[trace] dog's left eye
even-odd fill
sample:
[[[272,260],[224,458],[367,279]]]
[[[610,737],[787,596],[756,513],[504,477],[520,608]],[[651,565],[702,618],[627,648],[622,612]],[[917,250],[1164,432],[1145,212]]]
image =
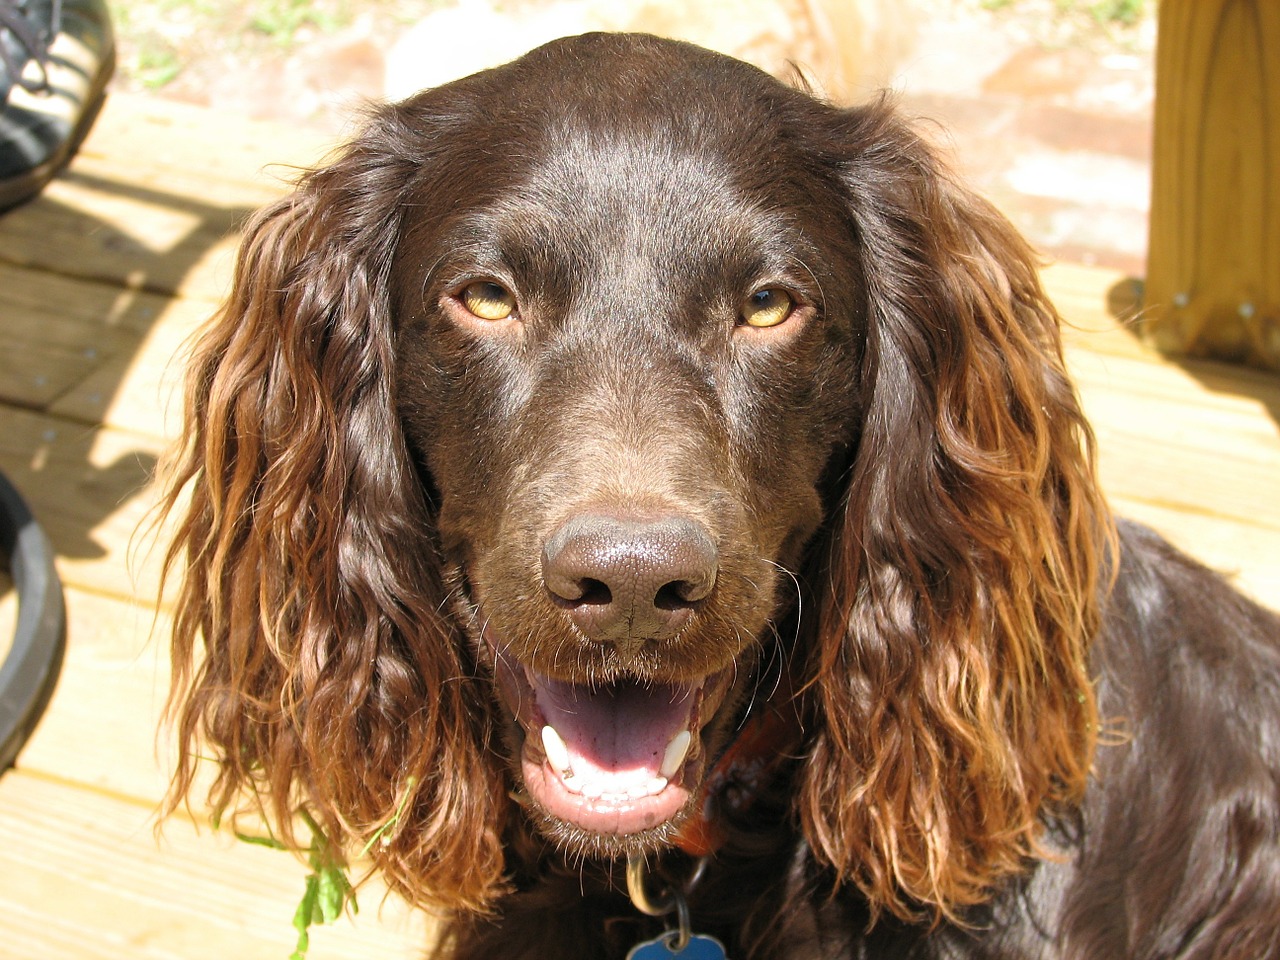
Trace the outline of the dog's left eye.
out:
[[[470,284],[462,290],[459,298],[466,309],[474,316],[482,320],[497,321],[506,319],[514,313],[516,304],[514,296],[499,284],[489,281],[478,281]]]
[[[756,328],[765,328],[777,326],[786,320],[791,314],[795,306],[794,300],[786,291],[776,288],[765,288],[754,293],[746,300],[741,312],[741,322]]]

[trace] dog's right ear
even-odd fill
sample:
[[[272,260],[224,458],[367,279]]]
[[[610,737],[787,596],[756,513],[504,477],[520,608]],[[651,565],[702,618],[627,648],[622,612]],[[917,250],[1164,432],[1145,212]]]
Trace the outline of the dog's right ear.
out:
[[[503,867],[499,838],[508,802],[502,767],[485,746],[494,739],[488,704],[470,677],[475,669],[460,630],[442,611],[446,606],[429,505],[407,453],[394,401],[395,337],[387,289],[407,196],[420,170],[429,132],[423,115],[386,107],[333,163],[306,175],[292,195],[258,214],[247,227],[229,299],[200,340],[189,371],[184,438],[173,458],[166,510],[180,520],[165,569],[180,581],[172,646],[174,677],[169,708],[181,750],[169,806],[183,802],[196,780],[197,760],[211,759],[216,775],[207,797],[214,811],[264,813],[276,835],[290,841],[298,808],[306,808],[341,850],[382,831],[371,853],[388,880],[412,901],[481,910],[497,892]]]

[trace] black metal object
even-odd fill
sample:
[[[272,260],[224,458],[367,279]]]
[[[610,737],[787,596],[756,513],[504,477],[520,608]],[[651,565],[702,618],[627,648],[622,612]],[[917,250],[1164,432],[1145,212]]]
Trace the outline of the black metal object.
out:
[[[10,767],[49,702],[63,661],[66,637],[66,620],[62,586],[54,566],[52,547],[18,492],[0,472],[0,560],[6,559],[18,596],[17,624],[13,643],[0,668],[0,772]]]

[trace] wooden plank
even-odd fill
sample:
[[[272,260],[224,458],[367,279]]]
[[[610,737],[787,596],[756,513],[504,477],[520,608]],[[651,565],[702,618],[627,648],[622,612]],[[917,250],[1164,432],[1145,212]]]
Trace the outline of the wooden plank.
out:
[[[20,267],[0,261],[0,287],[6,307],[6,326],[15,313],[43,319],[57,318],[90,330],[94,336],[120,330],[139,337],[153,326],[166,298],[133,291],[118,284],[89,281],[65,274]]]
[[[1046,291],[1062,315],[1068,365],[1084,389],[1091,389],[1106,380],[1117,390],[1156,397],[1173,404],[1235,410],[1254,422],[1254,431],[1269,438],[1277,435],[1276,421],[1280,419],[1280,378],[1272,373],[1234,365],[1190,358],[1169,359],[1141,340],[1132,311],[1133,291],[1125,291],[1116,305],[1117,289],[1133,283],[1120,272],[1056,263],[1041,272]]]
[[[14,271],[18,276],[0,276],[0,286],[5,322],[0,329],[0,401],[37,409],[46,409],[60,396],[88,377],[104,358],[130,351],[137,339],[133,334],[106,326],[99,329],[55,308],[27,308],[10,300],[10,291],[32,275],[26,271]],[[10,273],[0,268],[0,274]]]
[[[1154,439],[1189,455],[1224,455],[1256,466],[1260,472],[1273,471],[1280,460],[1280,433],[1266,403],[1254,396],[1209,386],[1187,371],[1171,366],[1158,366],[1139,360],[1074,351],[1068,354],[1069,365],[1094,426]],[[1188,485],[1193,496],[1201,494],[1201,489],[1194,483]]]
[[[162,415],[173,385],[163,376],[177,345],[213,312],[209,301],[173,299],[111,285],[0,263],[0,299],[6,320],[0,330],[0,400],[34,409],[50,411],[88,423],[108,422],[139,432],[163,436],[175,432],[176,424],[166,424]]]
[[[134,339],[127,350],[119,350],[97,362],[92,369],[66,388],[48,407],[50,413],[76,421],[101,424],[168,442],[178,436],[181,429],[184,362],[195,334],[209,320],[214,308],[207,301],[178,298],[157,299],[154,325],[144,335]]]
[[[126,289],[138,289],[215,300],[223,294],[226,265],[234,245],[229,236],[252,206],[225,207],[168,193],[158,187],[137,188],[127,176],[78,179],[74,173],[54,181],[37,200],[0,218],[0,258],[25,267],[115,284]]]
[[[183,818],[171,818],[157,840],[152,808],[17,771],[0,778],[0,915],[4,916],[3,955],[11,960],[286,960],[296,939],[290,924],[307,869],[289,855],[239,842],[226,835],[200,831]],[[314,931],[309,960],[420,958],[430,935],[425,916],[389,899],[380,909],[382,890],[372,885],[360,893],[361,914]]]
[[[1280,483],[1276,461],[1267,464],[1228,455],[1180,448],[1165,439],[1103,424],[1098,430],[1100,449],[1100,470],[1103,486],[1117,511],[1148,520],[1199,559],[1221,568],[1234,567],[1248,583],[1274,584],[1274,557],[1280,557],[1280,523],[1277,511]],[[1214,543],[1235,545],[1211,555],[1200,543],[1208,529],[1206,520],[1219,523]],[[1257,597],[1280,610],[1280,594],[1267,586]]]
[[[0,218],[0,260],[46,271],[109,282],[128,289],[144,289],[217,301],[222,296],[234,247],[233,230],[252,210],[285,192],[294,167],[315,163],[332,145],[328,135],[215,115],[201,109],[142,98],[113,96],[68,173],[51,183],[38,199]]]
[[[1103,482],[1110,497],[1157,504],[1195,516],[1212,516],[1280,530],[1280,380],[1271,374],[1203,361],[1170,362],[1131,336],[1106,308],[1108,294],[1124,277],[1107,271],[1057,266],[1044,273],[1047,290],[1065,317],[1069,367],[1100,443]]]
[[[1140,294],[1134,285],[1138,282],[1120,271],[1058,262],[1047,265],[1041,272],[1041,279],[1047,293],[1061,315],[1063,339],[1066,345],[1094,352],[1146,358],[1159,362],[1158,354],[1139,339]]]
[[[1116,512],[1153,526],[1187,552],[1215,568],[1233,575],[1240,587],[1273,608],[1280,609],[1280,378],[1265,372],[1200,360],[1169,361],[1137,338],[1134,325],[1113,315],[1115,293],[1129,282],[1118,272],[1058,264],[1043,271],[1047,290],[1064,317],[1068,364],[1099,442],[1099,466],[1103,486]]]
[[[300,170],[316,164],[331,152],[339,139],[329,132],[304,126],[248,119],[233,112],[222,112],[170,100],[114,93],[77,160],[76,173],[120,176],[138,185],[158,186],[166,192],[228,207],[261,205],[281,194]]]
[[[1239,589],[1270,608],[1280,612],[1280,531],[1216,514],[1199,513],[1183,504],[1170,505],[1145,498],[1131,498],[1120,494],[1109,497],[1116,514],[1144,523],[1163,534],[1172,543],[1199,561],[1229,577]]]
[[[67,780],[111,795],[130,798],[144,806],[157,807],[166,793],[172,758],[165,737],[157,738],[169,682],[167,647],[169,620],[151,607],[70,588],[65,591],[68,623],[66,656],[50,705],[16,762],[17,769]]]
[[[135,536],[149,516],[154,497],[148,488],[152,471],[165,445],[153,436],[88,426],[0,405],[0,468],[21,492],[55,547],[60,573],[67,584],[123,598],[157,596],[159,557]]]

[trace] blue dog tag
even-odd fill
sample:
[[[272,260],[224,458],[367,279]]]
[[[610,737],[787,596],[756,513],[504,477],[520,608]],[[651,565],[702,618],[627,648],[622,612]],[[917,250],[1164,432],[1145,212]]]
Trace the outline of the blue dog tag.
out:
[[[724,946],[714,937],[692,934],[682,951],[674,951],[669,943],[677,937],[675,931],[668,931],[655,939],[638,944],[627,954],[627,960],[727,960]]]

